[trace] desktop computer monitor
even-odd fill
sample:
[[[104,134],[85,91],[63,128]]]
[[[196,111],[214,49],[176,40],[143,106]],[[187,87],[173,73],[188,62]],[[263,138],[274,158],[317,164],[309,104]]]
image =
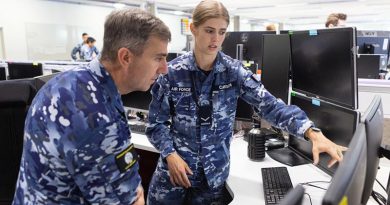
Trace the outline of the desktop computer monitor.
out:
[[[0,80],[6,80],[6,71],[5,67],[1,67],[0,65]]]
[[[252,120],[254,113],[253,107],[240,98],[238,98],[237,103],[236,114],[235,119],[241,121],[248,121],[248,122],[252,121]]]
[[[362,200],[362,204],[366,204],[371,194],[379,165],[379,151],[382,140],[383,132],[383,121],[384,115],[380,96],[375,96],[370,105],[366,110],[362,118],[362,122],[364,122],[365,126],[367,141],[367,169],[366,173],[364,186]]]
[[[348,150],[345,155],[339,167],[334,175],[328,188],[324,196],[322,203],[324,205],[356,204],[361,204],[361,200],[365,178],[366,173],[367,151],[366,135],[365,128],[363,124],[359,124],[354,134]]]
[[[128,107],[145,112],[149,110],[149,106],[152,99],[151,90],[151,89],[153,86],[153,84],[149,90],[144,92],[142,91],[135,91],[121,96],[122,101],[124,106],[127,107]]]
[[[8,62],[8,65],[9,79],[17,79],[30,78],[38,76],[43,75],[42,64],[40,63],[36,63]]]
[[[174,53],[170,52],[170,54],[169,52],[166,58],[166,61],[169,62],[176,58],[181,54],[177,53]]]
[[[356,32],[355,28],[335,28],[333,29],[328,29],[304,31],[296,31],[290,32],[291,50],[292,89],[305,94],[311,97],[315,97],[354,109],[358,109],[358,102],[356,64],[356,55],[354,51],[356,44]]]
[[[316,127],[320,128],[322,132],[328,139],[337,144],[344,146],[348,146],[352,138],[359,120],[359,112],[352,110],[333,104],[306,97],[304,96],[297,95],[295,96],[291,96],[291,105],[295,105],[302,109],[307,115],[309,119],[313,121]],[[297,153],[312,163],[312,146],[311,142],[296,137],[290,136],[288,146]],[[328,168],[328,161],[331,159],[329,155],[325,154],[321,154],[318,167],[332,176],[337,168],[337,164],[330,168]]]
[[[253,61],[254,64],[261,65],[262,59],[262,34],[275,34],[275,31],[247,31],[243,32],[228,32],[224,41],[222,45],[222,52],[223,52],[233,58],[241,61],[245,60],[246,61]]]
[[[262,42],[262,34],[275,34],[275,31],[246,31],[244,32],[228,32],[224,41],[222,45],[222,52],[231,57],[238,60],[251,62],[249,69],[253,72],[251,73],[256,73],[259,65],[261,65],[262,61],[262,49],[263,51]],[[251,121],[254,112],[252,107],[243,100],[240,97],[237,102],[236,119],[244,121]]]
[[[290,40],[287,34],[274,35],[276,34],[263,34],[263,53],[262,62],[261,71],[262,69],[261,77],[261,81],[265,87],[270,93],[276,97],[282,99],[287,105],[288,101],[289,81],[290,59]]]
[[[35,87],[37,91],[43,87],[47,82],[58,74],[59,73],[51,73],[53,74],[39,76],[34,78],[35,83]]]
[[[380,64],[381,60],[380,61],[381,56],[380,55],[372,54],[359,54],[356,59],[358,79],[359,78],[378,79],[379,77]]]
[[[389,51],[389,43],[390,37],[388,36],[358,36],[357,39],[358,53],[361,54],[383,54],[387,55]]]

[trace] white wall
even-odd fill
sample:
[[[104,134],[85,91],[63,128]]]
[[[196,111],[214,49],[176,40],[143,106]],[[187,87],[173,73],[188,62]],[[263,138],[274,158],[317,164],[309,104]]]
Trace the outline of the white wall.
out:
[[[63,28],[64,31],[57,32],[59,36],[54,36],[48,37],[45,45],[41,45],[42,48],[49,47],[45,52],[65,52],[64,58],[70,59],[70,53],[73,45],[77,44],[81,39],[81,33],[86,32],[92,36],[97,40],[96,45],[100,49],[102,46],[104,25],[105,17],[114,9],[107,7],[84,5],[37,0],[7,0],[5,1],[0,1],[0,26],[3,30],[5,54],[7,60],[43,60],[41,59],[29,59],[29,53],[34,52],[28,46],[35,42],[30,39],[46,38],[45,31],[40,32],[27,32],[35,25],[42,27],[46,26],[52,28]],[[159,16],[168,26],[172,33],[172,41],[169,47],[174,51],[182,49],[185,45],[185,36],[180,34],[180,16],[161,14]],[[67,42],[58,41],[64,39],[64,35]],[[43,59],[46,60],[61,60],[59,59]]]
[[[172,38],[171,42],[168,46],[168,51],[171,52],[180,52],[186,45],[186,36],[182,34],[181,33],[181,18],[185,18],[184,17],[172,15],[164,14],[157,14],[157,15],[169,28],[171,32]]]

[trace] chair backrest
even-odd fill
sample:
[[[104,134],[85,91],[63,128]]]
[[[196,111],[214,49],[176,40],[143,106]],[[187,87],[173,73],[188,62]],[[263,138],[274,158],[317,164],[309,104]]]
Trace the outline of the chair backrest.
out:
[[[23,80],[14,80],[0,81],[0,138],[0,204],[11,204],[13,197],[17,178],[19,170],[20,163],[23,147],[23,139],[25,118],[32,100],[36,93],[32,79],[27,79]]]

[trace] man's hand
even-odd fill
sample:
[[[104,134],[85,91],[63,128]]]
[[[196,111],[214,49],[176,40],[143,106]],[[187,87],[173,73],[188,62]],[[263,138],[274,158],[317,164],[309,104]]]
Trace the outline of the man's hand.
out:
[[[144,191],[142,185],[139,185],[136,191],[137,191],[137,197],[136,201],[131,205],[144,205],[145,203],[144,195]]]
[[[328,153],[331,157],[332,158],[328,163],[328,167],[334,166],[333,165],[337,162],[341,162],[343,158],[342,150],[346,152],[347,148],[336,144],[331,141],[322,134],[322,132],[318,132],[314,131],[310,128],[305,132],[305,136],[309,138],[312,141],[313,147],[312,149],[313,155],[314,164],[317,165],[319,161],[319,154],[323,152],[324,152]]]
[[[168,165],[170,177],[170,180],[173,186],[181,186],[187,188],[191,187],[191,185],[189,180],[187,176],[187,173],[191,175],[193,174],[187,163],[175,152],[166,157],[166,158]]]

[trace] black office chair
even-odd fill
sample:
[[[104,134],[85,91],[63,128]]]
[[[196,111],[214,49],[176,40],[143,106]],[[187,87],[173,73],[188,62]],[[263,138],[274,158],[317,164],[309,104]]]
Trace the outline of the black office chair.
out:
[[[303,186],[299,185],[297,185],[294,189],[290,190],[280,204],[281,205],[301,205],[302,203],[303,197],[305,192]]]
[[[0,81],[0,134],[0,205],[11,204],[12,202],[16,184],[23,147],[24,124],[26,115],[32,100],[36,92],[31,79],[27,79],[23,80],[14,80]]]

